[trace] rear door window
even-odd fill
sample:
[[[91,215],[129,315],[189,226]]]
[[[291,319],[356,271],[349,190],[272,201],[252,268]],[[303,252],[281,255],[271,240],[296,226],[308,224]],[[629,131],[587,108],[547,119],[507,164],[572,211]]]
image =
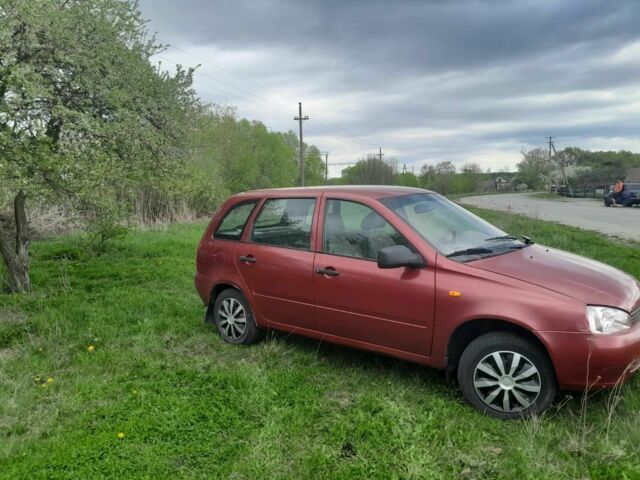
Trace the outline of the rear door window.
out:
[[[224,217],[214,234],[214,238],[218,239],[235,240],[240,240],[243,231],[249,217],[257,202],[255,199],[254,201],[242,202],[231,207]]]
[[[270,199],[266,201],[254,223],[251,239],[253,243],[308,250],[310,249],[310,241],[312,222],[315,206],[315,199],[305,198],[288,198],[286,199]]]

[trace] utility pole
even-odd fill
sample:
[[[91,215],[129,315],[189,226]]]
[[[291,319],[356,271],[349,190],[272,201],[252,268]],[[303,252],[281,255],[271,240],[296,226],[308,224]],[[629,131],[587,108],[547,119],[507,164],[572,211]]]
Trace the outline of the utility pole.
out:
[[[379,181],[381,184],[385,182],[383,180],[384,174],[383,161],[382,159],[383,155],[381,147],[379,147],[379,152],[377,155],[379,159]]]
[[[405,174],[407,173],[407,169],[406,164],[407,163],[403,164],[403,168],[402,173]]]
[[[555,145],[554,146],[553,139],[557,137],[551,136],[547,137],[544,137],[548,140],[549,150],[549,158],[551,158],[552,154],[552,148],[555,155],[556,152]]]
[[[300,176],[300,182],[301,186],[304,186],[304,156],[303,129],[302,125],[303,121],[310,119],[307,115],[303,117],[302,112],[302,105],[299,101],[299,115],[296,117],[294,117],[294,120],[299,122],[299,140],[300,144],[299,149]]]
[[[325,156],[325,183],[329,182],[328,181],[328,156],[329,152],[325,151],[324,152],[320,152],[320,154]]]

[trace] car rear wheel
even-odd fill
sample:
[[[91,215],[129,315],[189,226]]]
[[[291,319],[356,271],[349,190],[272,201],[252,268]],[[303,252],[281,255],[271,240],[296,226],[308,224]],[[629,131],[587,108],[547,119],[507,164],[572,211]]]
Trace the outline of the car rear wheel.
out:
[[[548,408],[554,400],[557,390],[556,381],[553,367],[546,354],[538,345],[515,334],[507,332],[493,332],[481,336],[470,343],[462,354],[458,368],[458,379],[460,390],[467,401],[482,412],[501,419],[524,418],[541,412]]]
[[[215,301],[213,311],[215,325],[221,337],[225,342],[233,344],[252,344],[257,342],[263,337],[263,331],[257,327],[250,307],[246,299],[241,293],[234,289],[226,289],[218,295]]]

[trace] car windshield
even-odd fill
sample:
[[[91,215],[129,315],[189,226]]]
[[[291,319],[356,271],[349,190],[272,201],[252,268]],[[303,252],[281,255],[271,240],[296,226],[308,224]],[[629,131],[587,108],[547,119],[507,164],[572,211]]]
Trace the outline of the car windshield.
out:
[[[526,244],[501,230],[454,203],[435,193],[418,193],[407,195],[384,198],[380,201],[399,216],[442,254],[463,260],[488,255],[494,255],[511,251],[518,248],[523,248]]]

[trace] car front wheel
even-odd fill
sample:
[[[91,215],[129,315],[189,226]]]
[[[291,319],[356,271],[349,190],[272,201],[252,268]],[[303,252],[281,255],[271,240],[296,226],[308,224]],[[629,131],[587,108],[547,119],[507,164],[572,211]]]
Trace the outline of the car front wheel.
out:
[[[482,412],[501,419],[523,418],[540,413],[549,407],[554,400],[557,390],[556,381],[553,367],[546,353],[535,343],[515,334],[507,332],[491,332],[477,338],[468,345],[461,356],[458,368],[458,379],[460,390],[467,401]]]

